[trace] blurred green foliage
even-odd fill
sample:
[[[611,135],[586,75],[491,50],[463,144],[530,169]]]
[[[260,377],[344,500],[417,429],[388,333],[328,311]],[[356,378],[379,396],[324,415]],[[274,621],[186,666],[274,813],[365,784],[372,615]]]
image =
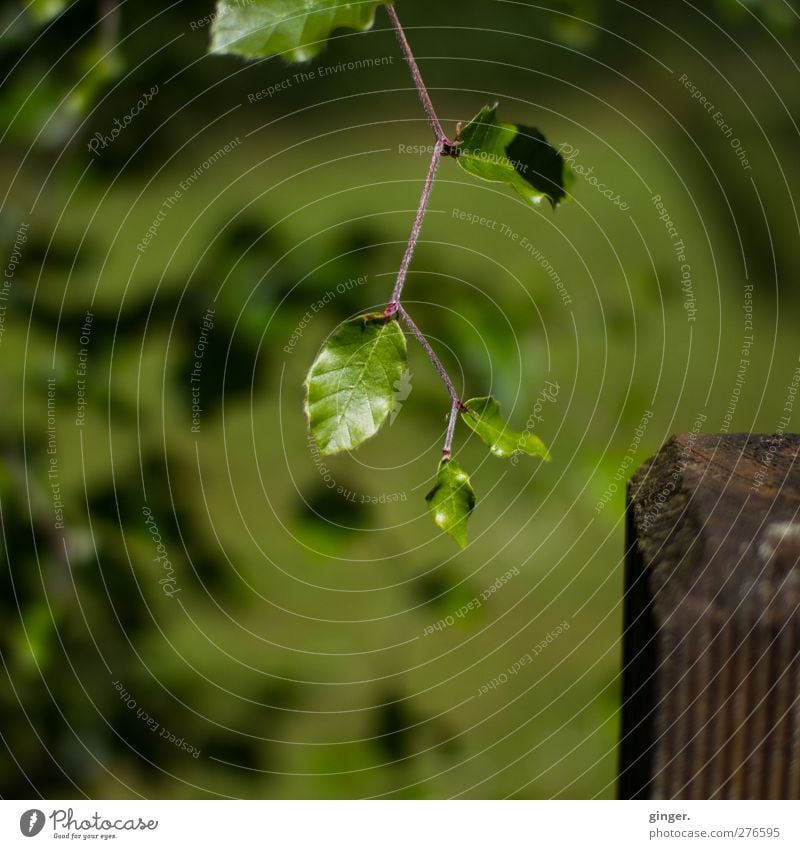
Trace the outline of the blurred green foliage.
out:
[[[799,91],[790,72],[798,34],[779,3],[718,3],[703,12],[674,12],[660,4],[478,2],[458,7],[404,1],[402,17],[435,100],[449,127],[497,99],[516,120],[537,126],[630,205],[624,213],[583,176],[573,186],[574,200],[553,215],[444,165],[408,284],[409,307],[469,396],[492,393],[519,429],[532,414],[554,461],[511,466],[488,457],[478,438],[461,427],[456,448],[479,496],[467,550],[459,553],[428,521],[424,499],[435,475],[448,398],[421,352],[411,350],[412,390],[395,422],[353,457],[319,459],[310,449],[302,412],[302,379],[322,341],[342,319],[385,306],[424,175],[426,158],[406,151],[431,141],[386,21],[367,34],[341,33],[311,67],[329,70],[305,81],[284,65],[205,56],[212,3],[122,2],[112,50],[97,46],[104,5],[77,0],[54,18],[3,39],[2,164],[7,183],[0,220],[6,263],[22,223],[30,225],[7,296],[0,341],[0,515],[2,526],[0,792],[3,796],[530,797],[613,795],[618,731],[624,478],[674,431],[722,428],[736,386],[747,284],[756,308],[756,341],[729,429],[772,431],[797,361],[797,218],[793,196]],[[747,173],[715,121],[678,80],[692,79],[735,129],[753,165]],[[688,302],[673,242],[652,202],[659,194],[687,247],[695,302]],[[565,619],[571,627],[502,687],[477,695]],[[106,136],[154,84],[159,92],[115,140],[94,154],[86,147],[96,132]],[[198,432],[193,432],[191,376],[208,309],[215,309],[202,362]],[[150,508],[179,593],[169,596],[154,534],[142,514]],[[86,349],[85,423],[76,426],[82,349]],[[54,527],[53,455],[66,528]],[[393,62],[348,70],[341,63],[392,56]],[[165,730],[201,752],[196,758],[161,734]],[[48,412],[53,414],[56,454],[49,454]],[[330,291],[336,295],[317,313],[311,306]],[[486,594],[514,566],[519,574]],[[113,54],[113,70],[92,75]]]

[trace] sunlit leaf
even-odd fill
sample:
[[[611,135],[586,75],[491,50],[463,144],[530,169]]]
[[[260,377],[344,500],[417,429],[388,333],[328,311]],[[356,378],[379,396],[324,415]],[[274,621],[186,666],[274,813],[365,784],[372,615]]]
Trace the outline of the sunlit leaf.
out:
[[[358,317],[343,324],[329,337],[312,366],[306,380],[307,395],[306,410],[312,435],[322,454],[332,454],[353,449],[377,432],[395,405],[395,383],[402,379],[407,363],[405,337],[396,320],[386,318],[382,313]]]
[[[483,108],[459,133],[458,162],[464,170],[485,180],[506,183],[528,202],[538,205],[545,196],[553,207],[566,196],[565,188],[570,173],[560,153],[548,143],[542,133],[535,129],[520,125],[502,123],[497,120],[496,106]]]
[[[210,53],[232,53],[248,58],[261,58],[281,54],[287,61],[302,62],[311,59],[323,49],[326,40],[335,29],[342,27],[363,31],[372,27],[376,8],[383,4],[378,0],[366,0],[362,2],[344,2],[340,0],[218,0],[212,31]]]
[[[462,548],[467,546],[467,522],[474,507],[476,499],[468,476],[454,460],[444,458],[439,465],[436,484],[426,497],[430,513],[436,525],[451,536]]]
[[[550,456],[545,444],[536,436],[527,430],[522,432],[511,429],[500,414],[500,405],[494,397],[484,397],[474,398],[466,402],[467,411],[462,412],[462,419],[489,447],[492,454],[499,457],[510,457],[519,452],[549,460]]]

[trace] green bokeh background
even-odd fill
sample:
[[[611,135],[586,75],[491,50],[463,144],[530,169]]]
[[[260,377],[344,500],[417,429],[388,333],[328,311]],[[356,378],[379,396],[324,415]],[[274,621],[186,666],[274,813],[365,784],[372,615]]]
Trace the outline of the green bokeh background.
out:
[[[445,425],[447,396],[421,350],[411,344],[411,390],[396,421],[354,455],[320,460],[310,451],[302,409],[304,374],[323,340],[342,319],[385,305],[407,237],[428,160],[405,149],[429,144],[431,137],[384,13],[369,34],[338,32],[304,83],[278,59],[252,64],[204,55],[211,3],[122,3],[118,49],[90,73],[101,40],[95,3],[76,2],[44,31],[17,21],[4,43],[1,237],[6,265],[21,223],[30,225],[12,281],[0,345],[0,503],[3,533],[0,632],[0,793],[7,797],[612,797],[619,726],[624,479],[674,431],[776,430],[798,360],[797,277],[797,25],[782,3],[638,4],[591,2],[430,4],[401,0],[397,7],[446,128],[499,100],[502,119],[537,126],[629,205],[623,211],[580,175],[571,201],[555,211],[527,208],[516,195],[443,162],[407,287],[407,304],[468,397],[493,393],[519,428],[536,409],[553,462],[499,462],[462,426],[456,436],[457,455],[479,496],[464,553],[436,531],[425,511]],[[48,456],[47,379],[55,379],[55,444],[65,529],[56,528]],[[201,370],[199,432],[192,431],[190,374],[204,313],[216,309]],[[86,148],[95,131],[105,135],[153,84],[159,94],[98,157]],[[694,301],[683,290],[674,245],[652,199],[659,194],[685,245]],[[150,508],[173,567],[178,594],[166,595],[143,507]],[[136,249],[164,203],[203,162],[239,139],[181,193],[143,252]],[[705,95],[747,151],[746,171],[718,124],[681,81],[683,74]],[[76,426],[78,351],[87,348],[86,424]],[[743,380],[737,384],[748,302],[752,304],[754,338]],[[564,621],[570,625],[514,675],[507,672]],[[306,323],[292,348],[291,335],[326,291],[337,294]],[[563,292],[522,240],[536,247],[563,283]],[[497,582],[501,586],[464,616],[456,613]],[[89,345],[79,342],[87,311],[94,315]],[[383,57],[382,65],[349,69],[339,64]],[[289,79],[273,96],[248,96]],[[486,217],[485,224],[462,221],[461,211]],[[535,405],[554,382],[556,399]]]

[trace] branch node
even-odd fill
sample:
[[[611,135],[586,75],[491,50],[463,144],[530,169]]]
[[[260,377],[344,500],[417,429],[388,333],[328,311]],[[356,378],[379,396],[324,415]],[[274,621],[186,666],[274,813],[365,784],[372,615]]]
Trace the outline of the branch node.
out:
[[[448,157],[457,158],[459,154],[459,141],[452,141],[446,137],[441,140],[442,142],[441,157]]]

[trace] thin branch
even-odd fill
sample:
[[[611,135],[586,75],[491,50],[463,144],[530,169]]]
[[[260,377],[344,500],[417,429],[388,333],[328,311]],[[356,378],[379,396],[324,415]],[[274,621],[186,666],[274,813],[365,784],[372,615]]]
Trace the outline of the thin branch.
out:
[[[460,397],[449,375],[427,339],[410,316],[403,306],[398,304],[397,311],[412,333],[417,339],[425,350],[448,390],[451,400],[453,404],[458,404],[459,409],[466,409],[460,400]]]
[[[438,118],[405,34],[393,6],[387,5],[387,11],[395,30],[396,36],[407,62],[425,112],[436,137],[437,141],[444,142],[449,144]]]
[[[399,305],[400,300],[408,269],[420,234],[429,199],[434,182],[444,144],[440,139],[435,143],[432,157],[407,246],[403,257],[387,311],[387,315],[391,315]]]
[[[435,142],[432,156],[409,239],[398,273],[390,301],[384,313],[388,317],[398,314],[424,349],[447,388],[451,404],[442,458],[450,459],[455,427],[459,412],[466,409],[447,371],[427,339],[401,304],[401,298],[406,277],[421,230],[438,167],[442,155],[457,156],[457,147],[445,136],[411,49],[393,6],[388,4],[387,10],[429,122],[435,135]]]
[[[450,459],[454,434],[458,413],[467,408],[460,400],[453,400],[451,406],[445,440],[443,448],[443,458]]]

